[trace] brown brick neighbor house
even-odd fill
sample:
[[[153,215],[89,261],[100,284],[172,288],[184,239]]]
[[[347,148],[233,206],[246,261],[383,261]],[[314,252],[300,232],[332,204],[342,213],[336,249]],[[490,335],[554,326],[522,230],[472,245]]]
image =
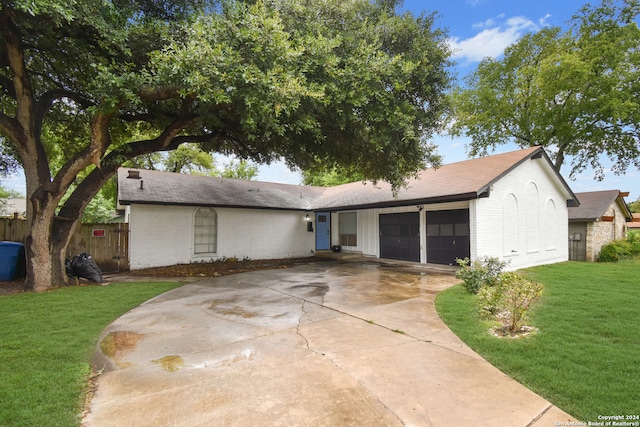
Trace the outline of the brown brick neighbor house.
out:
[[[568,208],[569,224],[569,259],[580,261],[596,261],[602,246],[614,240],[626,238],[626,222],[631,221],[633,217],[624,199],[629,193],[613,190],[575,193],[580,205]]]

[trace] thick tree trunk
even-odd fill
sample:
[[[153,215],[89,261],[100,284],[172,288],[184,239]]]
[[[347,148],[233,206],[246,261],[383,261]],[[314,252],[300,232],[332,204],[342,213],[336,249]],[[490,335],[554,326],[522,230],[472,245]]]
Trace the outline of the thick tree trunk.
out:
[[[60,222],[56,214],[59,202],[66,189],[44,177],[49,177],[48,168],[33,168],[25,168],[27,192],[30,196],[28,204],[29,208],[27,218],[29,222],[29,232],[25,244],[27,264],[25,285],[29,289],[40,292],[68,284],[64,261],[73,226],[79,219],[72,221],[66,221],[70,227],[60,227]]]
[[[31,226],[31,231],[26,241],[27,268],[26,287],[38,292],[69,284],[66,274],[64,261],[70,235],[65,239],[58,233],[53,232],[55,225],[55,215],[44,211],[35,210]]]
[[[51,244],[46,237],[37,233],[31,235],[27,241],[27,270],[26,287],[32,289],[37,292],[44,291],[68,284],[68,280],[64,271],[64,255],[61,260],[59,254],[54,251],[50,251]]]

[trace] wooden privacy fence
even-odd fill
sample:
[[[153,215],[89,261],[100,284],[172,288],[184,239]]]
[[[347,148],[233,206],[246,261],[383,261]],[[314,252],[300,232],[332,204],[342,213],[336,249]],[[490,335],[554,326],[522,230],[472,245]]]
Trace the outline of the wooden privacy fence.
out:
[[[67,257],[70,258],[84,252],[89,254],[104,273],[115,273],[129,270],[128,244],[128,223],[114,223],[112,224],[80,224],[72,238],[67,251]],[[25,220],[18,219],[0,218],[0,241],[10,241],[24,243],[26,238],[27,230],[27,225]]]

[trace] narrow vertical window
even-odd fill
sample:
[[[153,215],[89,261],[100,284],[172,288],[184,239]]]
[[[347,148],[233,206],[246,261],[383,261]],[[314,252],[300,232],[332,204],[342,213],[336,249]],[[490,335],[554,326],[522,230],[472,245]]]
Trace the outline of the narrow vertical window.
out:
[[[194,253],[198,254],[203,253],[217,253],[217,212],[211,208],[198,208],[196,211],[194,221]]]
[[[347,213],[339,213],[339,224],[340,244],[344,246],[357,246],[357,212],[349,212]]]

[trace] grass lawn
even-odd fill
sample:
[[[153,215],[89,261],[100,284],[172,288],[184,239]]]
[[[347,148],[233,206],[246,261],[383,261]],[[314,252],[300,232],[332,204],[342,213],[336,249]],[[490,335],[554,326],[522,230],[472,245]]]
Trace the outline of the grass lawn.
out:
[[[523,270],[528,279],[542,283],[545,287],[542,297],[526,324],[540,328],[535,335],[524,338],[497,338],[489,334],[489,324],[478,319],[474,298],[459,285],[440,293],[435,301],[438,313],[449,327],[464,341],[487,360],[510,376],[570,414],[585,422],[598,420],[598,415],[640,415],[640,259],[615,263],[569,262]]]
[[[169,283],[125,283],[96,286],[68,287],[43,293],[23,293],[0,297],[0,426],[78,426],[90,370],[90,362],[100,333],[107,325],[132,308],[153,297],[181,285],[177,282]]]

